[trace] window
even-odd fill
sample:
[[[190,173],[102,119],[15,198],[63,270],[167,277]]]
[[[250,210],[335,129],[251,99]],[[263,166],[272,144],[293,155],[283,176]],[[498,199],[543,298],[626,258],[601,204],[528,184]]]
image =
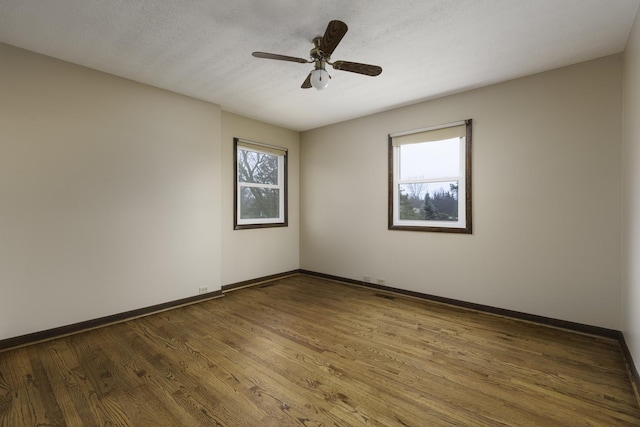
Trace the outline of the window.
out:
[[[287,149],[234,138],[235,187],[234,196],[234,229],[258,228],[287,226]]]
[[[445,232],[470,234],[472,230],[471,189],[471,153],[472,119],[469,120],[412,131],[389,134],[389,229],[403,230]]]

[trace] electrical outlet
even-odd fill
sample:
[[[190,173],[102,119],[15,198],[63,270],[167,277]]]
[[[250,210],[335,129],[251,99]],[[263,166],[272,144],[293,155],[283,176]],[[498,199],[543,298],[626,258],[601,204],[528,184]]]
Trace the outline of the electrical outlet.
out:
[[[377,284],[382,286],[386,285],[386,283],[385,279],[379,278],[377,280]]]
[[[372,282],[372,278],[369,276],[363,276],[363,281],[367,283],[371,283]]]
[[[199,290],[199,294],[207,293],[209,290],[208,286],[203,286],[199,287],[198,292]]]

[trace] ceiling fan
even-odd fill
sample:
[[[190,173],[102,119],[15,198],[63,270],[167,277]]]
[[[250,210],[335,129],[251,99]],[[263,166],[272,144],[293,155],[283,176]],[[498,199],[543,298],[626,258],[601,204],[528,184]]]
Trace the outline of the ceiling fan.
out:
[[[310,50],[310,59],[300,58],[276,54],[261,52],[252,52],[253,57],[287,61],[301,63],[314,63],[315,67],[309,74],[301,86],[304,89],[314,87],[319,90],[326,88],[331,77],[326,70],[325,65],[329,64],[336,70],[341,70],[371,76],[377,76],[382,72],[382,68],[379,66],[339,60],[339,61],[330,62],[331,55],[334,51],[346,33],[348,29],[347,25],[343,22],[338,20],[332,20],[328,25],[323,36],[318,36],[313,39],[313,43],[314,47]]]

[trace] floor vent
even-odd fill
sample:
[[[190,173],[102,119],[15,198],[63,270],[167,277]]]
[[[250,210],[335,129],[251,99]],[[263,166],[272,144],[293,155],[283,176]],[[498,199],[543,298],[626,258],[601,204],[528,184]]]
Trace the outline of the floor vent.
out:
[[[271,283],[266,283],[262,285],[259,286],[260,289],[269,287],[274,285],[278,283],[274,282],[269,282]]]

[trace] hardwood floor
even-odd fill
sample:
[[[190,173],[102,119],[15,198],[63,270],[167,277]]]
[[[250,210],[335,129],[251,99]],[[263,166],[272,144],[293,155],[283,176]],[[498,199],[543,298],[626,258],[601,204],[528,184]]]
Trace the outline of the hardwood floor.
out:
[[[619,342],[609,339],[584,335],[487,314],[300,275],[233,292],[216,299],[36,345],[0,353],[0,426],[363,426],[640,426],[640,410],[630,383]]]

